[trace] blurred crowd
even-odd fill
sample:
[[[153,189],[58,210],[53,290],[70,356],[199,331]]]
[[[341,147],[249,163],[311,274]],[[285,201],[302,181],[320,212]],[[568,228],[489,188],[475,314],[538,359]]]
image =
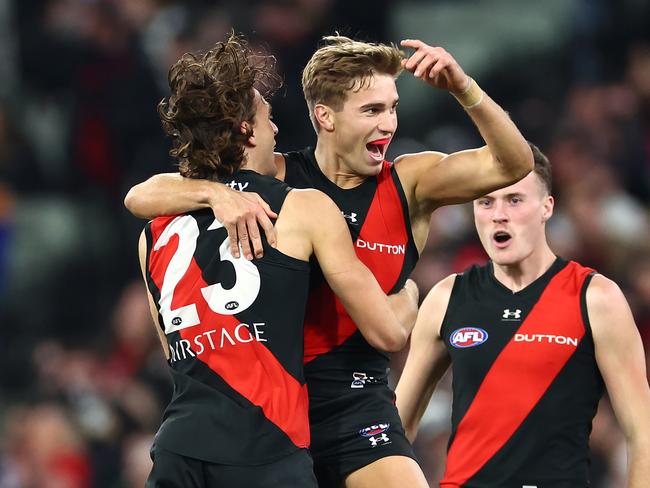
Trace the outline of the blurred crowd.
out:
[[[296,149],[315,142],[299,86],[300,70],[323,35],[339,31],[368,40],[397,42],[400,27],[390,24],[395,2],[356,0],[179,1],[171,0],[0,0],[0,245],[0,488],[141,488],[151,466],[147,452],[172,389],[165,362],[150,316],[136,256],[137,239],[143,224],[125,211],[122,200],[129,187],[157,172],[175,171],[156,113],[156,103],[166,94],[166,70],[185,51],[207,48],[233,27],[276,56],[285,85],[273,102],[280,150]],[[478,78],[483,88],[507,109],[526,137],[541,147],[553,163],[556,211],[548,229],[553,248],[562,256],[595,268],[621,285],[632,307],[646,347],[650,351],[650,75],[650,7],[635,1],[577,0],[577,16],[563,49],[512,58],[508,65],[496,65]],[[486,259],[473,230],[471,206],[441,208],[433,216],[429,241],[414,275],[423,293],[445,275]],[[451,97],[432,92],[429,96],[444,99],[434,109],[402,114],[402,126],[392,146],[392,152],[429,149],[452,151],[482,144],[473,126]],[[607,399],[602,402],[592,435],[594,487],[619,487],[625,468],[625,446]],[[432,486],[442,473],[449,425],[449,381],[446,377],[428,409],[416,447]],[[394,357],[391,377],[397,382],[406,353]]]

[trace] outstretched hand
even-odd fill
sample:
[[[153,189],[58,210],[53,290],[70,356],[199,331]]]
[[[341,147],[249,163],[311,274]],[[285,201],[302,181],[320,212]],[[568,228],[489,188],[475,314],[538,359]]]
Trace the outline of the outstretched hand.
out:
[[[264,231],[268,243],[275,248],[277,244],[276,231],[270,219],[277,218],[277,214],[270,209],[269,205],[255,192],[241,192],[228,189],[221,195],[218,205],[211,205],[216,218],[223,223],[229,237],[231,254],[236,258],[240,256],[240,247],[246,259],[252,260],[254,256],[258,258],[263,257],[263,249],[260,228]]]
[[[443,47],[432,47],[419,40],[406,39],[401,41],[401,46],[415,49],[415,51],[408,59],[402,60],[402,66],[416,77],[436,88],[449,91],[453,93],[462,93],[469,85],[469,78],[455,59]]]

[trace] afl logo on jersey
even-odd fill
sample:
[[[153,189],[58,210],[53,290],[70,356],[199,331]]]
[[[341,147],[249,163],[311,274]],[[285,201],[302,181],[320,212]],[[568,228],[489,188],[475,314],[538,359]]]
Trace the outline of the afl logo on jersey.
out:
[[[182,322],[182,318],[177,316],[178,317],[174,317],[171,322],[173,326],[179,326]]]
[[[453,332],[450,337],[450,342],[453,347],[460,348],[467,348],[477,346],[485,342],[488,338],[488,334],[484,329],[473,327],[463,327],[465,328],[458,329]]]
[[[231,301],[225,304],[225,309],[228,310],[235,310],[239,307],[239,303],[236,301]]]

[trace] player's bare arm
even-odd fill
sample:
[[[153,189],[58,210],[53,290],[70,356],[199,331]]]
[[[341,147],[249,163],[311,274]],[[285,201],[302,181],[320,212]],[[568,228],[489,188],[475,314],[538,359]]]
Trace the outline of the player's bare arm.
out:
[[[404,325],[410,332],[413,328],[417,319],[419,300],[419,291],[416,283],[409,278],[402,289],[398,292],[388,296],[388,301],[389,305],[395,314],[400,323]]]
[[[625,436],[627,444],[629,473],[627,487],[632,488],[645,487],[650,479],[650,392],[646,375],[645,357],[641,339],[628,304],[619,287],[612,281],[600,275],[596,275],[589,285],[586,295],[587,309],[595,346],[596,360],[604,381],[617,418]]]
[[[450,360],[440,334],[440,328],[444,318],[451,294],[455,279],[455,275],[451,275],[434,286],[421,305],[415,327],[412,334],[409,352],[405,367],[396,388],[396,402],[402,422],[408,438],[411,442],[415,441],[419,424],[438,382],[450,365]]]
[[[402,324],[389,305],[387,298],[372,274],[357,257],[354,251],[349,230],[338,208],[326,195],[316,190],[293,190],[287,197],[277,223],[278,239],[278,249],[284,253],[290,247],[308,256],[313,252],[329,285],[341,301],[363,335],[372,346],[383,351],[392,352],[401,350],[405,345],[411,330],[411,324]],[[295,243],[296,237],[302,240],[303,244]]]
[[[411,198],[410,204],[414,204],[424,213],[428,214],[439,206],[468,201],[501,187],[510,185],[522,178],[532,170],[533,164],[532,153],[525,139],[505,111],[486,94],[479,87],[464,71],[457,61],[441,47],[432,47],[418,40],[403,40],[401,46],[416,50],[411,56],[403,61],[405,69],[434,88],[448,91],[458,99],[476,125],[487,146],[478,149],[462,151],[447,155],[437,152],[427,152],[405,155],[396,159],[397,168]]]
[[[150,219],[163,215],[173,215],[209,207],[213,209],[216,218],[224,224],[230,238],[231,252],[235,257],[239,257],[238,241],[246,258],[261,257],[263,252],[259,226],[262,228],[270,245],[275,246],[276,234],[270,218],[278,217],[257,193],[238,191],[220,183],[205,180],[184,178],[178,172],[155,175],[130,189],[125,198],[124,204],[130,212],[137,217]]]

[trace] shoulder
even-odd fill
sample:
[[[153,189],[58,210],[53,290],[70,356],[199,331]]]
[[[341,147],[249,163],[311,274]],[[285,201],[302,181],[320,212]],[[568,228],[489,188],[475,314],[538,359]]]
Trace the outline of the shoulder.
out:
[[[393,162],[394,166],[401,178],[419,177],[420,173],[424,171],[428,168],[441,162],[447,155],[446,153],[435,151],[422,151],[424,152],[405,154],[397,157]]]
[[[400,166],[407,167],[433,163],[438,162],[444,158],[448,154],[438,151],[422,151],[424,152],[404,154],[398,157],[393,161],[397,168]]]
[[[587,287],[586,294],[586,301],[588,312],[597,314],[608,313],[615,311],[622,306],[627,307],[627,301],[617,283],[610,279],[600,274],[595,274],[592,278]]]
[[[428,331],[425,334],[432,334],[439,338],[443,320],[447,312],[447,308],[449,304],[452,291],[458,275],[453,274],[448,276],[434,285],[427,295],[420,308],[419,315],[427,326]]]
[[[587,287],[585,299],[589,324],[595,341],[602,345],[627,336],[631,333],[636,332],[636,326],[628,303],[620,287],[613,281],[597,273],[591,280]]]
[[[340,211],[334,203],[326,194],[319,190],[313,189],[291,189],[288,194],[285,201],[285,206],[293,210],[293,212],[298,213],[307,221],[312,222],[322,222],[322,219],[328,219],[335,215],[340,215]]]
[[[440,309],[442,305],[443,310],[446,309],[448,303],[457,278],[459,275],[455,273],[445,278],[432,287],[423,303],[423,307],[434,309]]]
[[[424,152],[405,154],[400,156],[395,159],[393,165],[408,198],[415,199],[415,190],[423,176],[431,172],[431,169],[435,167],[447,156],[445,153],[434,151],[424,151]],[[427,219],[431,212],[425,211]]]
[[[323,192],[317,189],[298,189],[292,188],[289,194],[292,200],[298,203],[307,203],[320,206],[335,206],[332,200]]]

